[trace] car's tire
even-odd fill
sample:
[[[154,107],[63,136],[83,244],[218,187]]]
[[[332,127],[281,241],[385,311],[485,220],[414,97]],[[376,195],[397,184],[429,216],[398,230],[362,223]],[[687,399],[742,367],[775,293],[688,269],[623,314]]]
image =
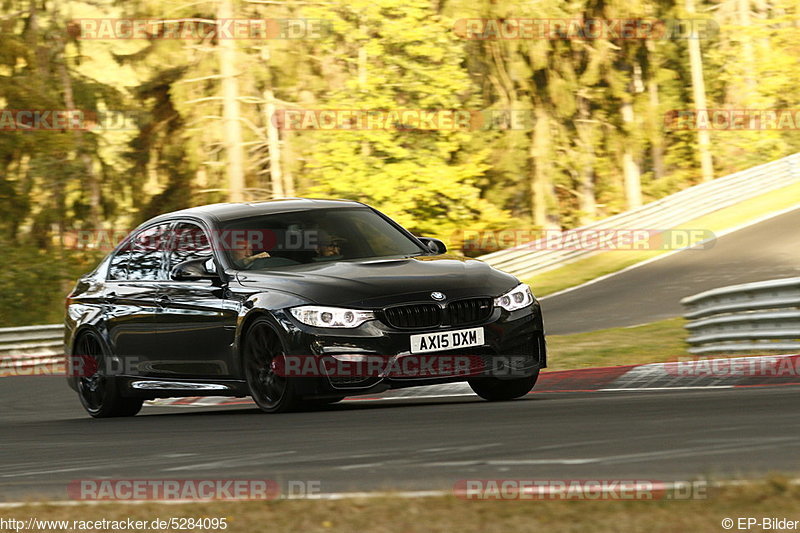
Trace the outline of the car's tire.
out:
[[[86,332],[77,339],[73,353],[83,358],[83,369],[89,369],[85,373],[91,372],[91,375],[82,375],[77,377],[77,384],[78,394],[82,405],[89,415],[95,418],[128,417],[136,415],[142,408],[143,400],[139,399],[123,397],[119,393],[117,380],[112,376],[105,375],[106,365],[106,354],[102,343],[96,334]]]
[[[507,401],[522,397],[532,390],[538,378],[539,370],[537,369],[533,375],[528,377],[515,379],[505,380],[492,377],[471,378],[468,382],[473,391],[482,398],[489,401]]]
[[[279,376],[275,371],[274,361],[279,357],[285,355],[279,335],[266,318],[259,317],[252,322],[246,331],[243,343],[242,361],[249,392],[256,405],[265,413],[276,413],[292,411],[302,406],[302,400],[297,394],[294,382],[291,378]]]

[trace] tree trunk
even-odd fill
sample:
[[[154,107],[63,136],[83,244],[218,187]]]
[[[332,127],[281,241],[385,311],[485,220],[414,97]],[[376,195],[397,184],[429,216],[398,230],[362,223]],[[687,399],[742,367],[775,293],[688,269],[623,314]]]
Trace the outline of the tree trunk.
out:
[[[693,91],[694,103],[696,110],[707,110],[707,105],[704,84],[702,57],[699,40],[690,35],[687,40],[689,54]],[[709,132],[705,129],[698,129],[697,133],[699,158],[701,163],[702,181],[706,182],[713,180],[714,176],[713,169],[713,163],[710,148],[710,139]],[[695,14],[695,9],[694,0],[686,0],[686,10],[690,18]]]
[[[285,191],[288,197],[295,197],[297,194],[294,176],[292,172],[295,159],[295,155],[292,149],[292,141],[293,133],[290,129],[283,132],[282,149],[282,169],[284,176]]]
[[[755,72],[755,61],[753,41],[749,31],[751,24],[751,19],[750,12],[751,4],[750,0],[737,0],[737,16],[739,25],[743,28],[740,32],[741,36],[743,68],[744,88],[744,93],[739,101],[746,107],[752,105],[752,99],[755,95],[756,91],[756,87],[755,80],[753,76]]]
[[[77,155],[85,170],[84,185],[89,204],[89,221],[92,229],[100,229],[100,208],[101,196],[99,183],[91,156],[83,150],[83,144],[82,132],[73,129],[72,134]],[[66,47],[61,41],[60,53],[61,57],[57,66],[64,96],[64,102],[67,109],[71,110],[75,109],[72,81],[66,66]],[[57,188],[57,194],[64,196],[60,179]],[[60,219],[59,224],[63,223]]]
[[[556,226],[555,221],[548,218],[548,203],[552,197],[552,185],[549,175],[549,140],[550,131],[547,112],[538,105],[535,112],[536,119],[529,152],[531,164],[531,180],[530,184],[531,194],[531,207],[534,225],[540,228],[547,229]]]
[[[228,163],[226,167],[228,184],[229,200],[233,202],[239,202],[244,200],[245,181],[244,176],[244,156],[240,118],[240,112],[238,84],[236,68],[236,58],[237,54],[235,41],[229,38],[220,38],[218,42],[223,105],[224,141],[228,158]],[[233,19],[233,10],[231,0],[218,0],[217,20]]]
[[[623,154],[623,168],[625,195],[628,209],[633,209],[642,206],[641,181],[640,168],[634,156],[631,142],[625,142]],[[621,109],[622,117],[626,128],[625,137],[629,138],[634,128],[634,123],[635,119],[632,102],[627,96],[622,104]]]
[[[267,133],[271,184],[272,188],[272,194],[274,198],[282,198],[286,197],[286,193],[282,173],[282,163],[279,134],[278,129],[274,121],[275,108],[273,91],[268,89],[263,92],[263,98],[266,102],[265,109],[265,120]]]
[[[650,128],[651,132],[651,156],[653,164],[654,179],[659,180],[665,176],[664,159],[664,144],[663,137],[660,126],[660,105],[658,89],[658,85],[655,78],[651,78],[648,82],[648,91],[651,120]]]
[[[366,46],[366,41],[361,43],[358,49],[357,67],[358,77],[358,86],[362,97],[366,90],[367,80],[368,82],[367,73],[368,54]],[[361,142],[361,153],[362,157],[367,157],[372,153],[371,146],[365,137]],[[366,31],[363,22],[359,22],[358,28],[360,37],[365,38],[366,36]]]
[[[647,84],[648,98],[648,111],[651,157],[653,164],[653,174],[655,180],[660,180],[665,176],[664,157],[664,137],[662,127],[662,116],[660,106],[659,88],[656,73],[661,69],[661,64],[660,57],[652,40],[648,40],[646,44],[647,49],[650,60],[650,66]]]
[[[581,213],[580,222],[586,225],[597,218],[597,208],[594,178],[594,170],[595,156],[593,138],[593,132],[594,126],[592,125],[588,102],[583,96],[577,96],[580,118],[576,123],[577,139],[581,161],[578,167],[579,176],[578,181],[578,200]]]

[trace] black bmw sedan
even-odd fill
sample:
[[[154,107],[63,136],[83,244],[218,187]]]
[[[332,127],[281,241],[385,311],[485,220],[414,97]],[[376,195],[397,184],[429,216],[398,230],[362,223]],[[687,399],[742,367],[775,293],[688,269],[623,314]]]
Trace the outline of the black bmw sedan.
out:
[[[482,262],[449,255],[440,240],[415,236],[378,211],[358,202],[303,199],[289,199],[264,202],[209,205],[161,215],[139,226],[91,272],[80,279],[67,299],[65,347],[69,382],[92,417],[133,416],[147,399],[187,396],[251,396],[261,410],[272,413],[336,402],[347,396],[379,393],[394,388],[466,381],[479,396],[491,401],[516,399],[530,392],[547,360],[541,308],[528,286]]]

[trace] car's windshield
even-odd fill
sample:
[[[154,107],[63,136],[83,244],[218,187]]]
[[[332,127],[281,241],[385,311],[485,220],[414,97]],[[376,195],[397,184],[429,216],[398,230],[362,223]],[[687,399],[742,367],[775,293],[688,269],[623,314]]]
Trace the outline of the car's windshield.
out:
[[[378,214],[367,208],[342,209],[338,208],[284,213],[244,218],[228,221],[224,224],[218,238],[218,247],[224,251],[235,268],[246,270],[259,270],[314,263],[373,258],[420,255],[426,252],[408,236]]]

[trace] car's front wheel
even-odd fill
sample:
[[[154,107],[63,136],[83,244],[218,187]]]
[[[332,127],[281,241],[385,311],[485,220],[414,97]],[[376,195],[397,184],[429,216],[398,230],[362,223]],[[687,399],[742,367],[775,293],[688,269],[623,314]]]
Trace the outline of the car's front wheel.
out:
[[[532,390],[538,378],[539,372],[538,368],[532,376],[515,379],[501,379],[493,377],[489,377],[473,378],[468,381],[471,388],[480,397],[489,401],[506,401],[522,397]]]
[[[247,330],[244,341],[243,360],[246,379],[251,396],[258,407],[263,411],[269,413],[277,413],[293,410],[301,405],[301,400],[296,393],[292,380],[276,372],[278,359],[284,355],[283,347],[277,333],[266,318],[257,318]]]
[[[143,400],[123,397],[119,393],[117,383],[114,377],[107,375],[105,353],[102,343],[94,333],[84,333],[76,343],[73,358],[78,358],[81,364],[78,368],[82,369],[77,381],[77,387],[80,400],[85,410],[94,418],[124,417],[136,415],[142,408]]]

